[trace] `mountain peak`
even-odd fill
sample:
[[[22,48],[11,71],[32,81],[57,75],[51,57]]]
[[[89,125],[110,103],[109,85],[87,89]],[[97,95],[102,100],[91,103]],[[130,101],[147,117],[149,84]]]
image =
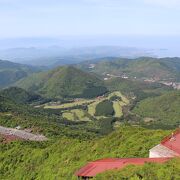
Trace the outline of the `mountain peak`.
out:
[[[47,72],[39,73],[33,75],[17,83],[18,86],[24,88],[24,89],[33,91],[47,97],[53,98],[76,97],[94,97],[102,94],[106,92],[107,90],[104,86],[103,82],[94,75],[84,72],[72,66],[67,66],[63,67],[59,67],[55,69],[51,70]]]

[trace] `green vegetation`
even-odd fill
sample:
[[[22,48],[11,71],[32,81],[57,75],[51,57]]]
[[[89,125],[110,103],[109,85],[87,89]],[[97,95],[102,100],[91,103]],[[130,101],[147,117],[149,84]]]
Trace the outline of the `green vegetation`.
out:
[[[104,82],[95,76],[72,67],[61,67],[47,72],[36,73],[20,81],[16,84],[22,88],[13,87],[0,91],[0,125],[14,128],[19,126],[23,129],[31,129],[33,133],[39,133],[48,137],[49,141],[45,142],[36,142],[18,141],[7,143],[0,136],[0,179],[44,179],[78,179],[74,175],[75,171],[90,161],[96,160],[102,158],[148,157],[149,149],[158,144],[166,135],[171,134],[172,130],[151,130],[154,129],[175,129],[179,124],[180,110],[180,91],[175,91],[165,86],[158,83],[147,83],[137,80],[118,78],[114,77]],[[143,77],[152,78],[167,78],[178,79],[177,73],[180,68],[177,62],[178,59],[164,59],[163,63],[161,59],[156,60],[153,58],[140,58],[135,60],[118,59],[117,61],[103,62],[98,62],[93,71],[103,75],[109,72],[113,74],[126,73],[130,76],[139,78]],[[146,164],[143,166],[129,166],[122,170],[116,171],[110,171],[99,175],[94,179],[158,179],[178,179],[180,176],[179,172],[180,168],[178,158],[164,164]],[[131,126],[130,124],[136,125],[136,127]],[[0,77],[1,75],[1,66],[0,68]]]
[[[116,95],[113,96],[108,99],[111,101],[121,101],[122,100],[121,97],[120,97]]]
[[[102,81],[99,79],[94,75],[87,73],[84,72],[73,67],[60,67],[53,70],[46,72],[35,74],[18,82],[17,85],[18,86],[27,90],[29,90],[40,94],[46,97],[51,98],[69,98],[67,97],[76,98],[90,98],[95,97],[103,94],[108,91],[107,90]]]
[[[136,96],[136,101],[139,101],[148,97],[152,97],[160,95],[164,93],[172,90],[172,88],[166,86],[158,83],[148,83],[135,80],[130,80],[119,78],[113,78],[105,82],[105,86],[106,85],[109,91],[120,91],[124,94],[131,97]]]
[[[109,115],[109,110],[111,110],[110,116],[114,115],[115,113],[115,117],[119,118],[123,115],[122,108],[124,106],[129,104],[129,100],[118,91],[114,91],[113,93],[107,94],[103,96],[92,99],[76,99],[72,102],[63,103],[58,105],[59,102],[49,103],[42,105],[45,109],[51,109],[58,110],[63,113],[62,114],[63,117],[69,120],[84,121],[94,120],[108,117]],[[107,107],[108,111],[105,110],[107,114],[106,116],[104,113],[104,115],[96,113],[97,111],[97,107],[98,105],[101,110],[99,111],[104,111],[104,101],[108,101],[110,104],[111,109],[108,108],[110,107]]]
[[[138,128],[126,126],[122,126],[121,128],[110,134],[104,137],[100,138],[95,138],[91,140],[83,140],[81,135],[81,138],[76,137],[72,138],[64,136],[55,141],[56,140],[52,140],[48,142],[37,143],[29,142],[16,142],[9,144],[0,144],[0,165],[1,179],[15,179],[15,180],[20,178],[25,179],[68,179],[78,179],[74,175],[75,171],[76,171],[88,162],[102,158],[117,157],[115,158],[128,157],[148,157],[148,150],[157,144],[165,136],[170,133],[169,131],[153,130],[147,130],[142,128]],[[159,166],[155,166],[157,171],[158,171]],[[175,172],[179,172],[177,168]],[[148,171],[151,173],[151,170]]]
[[[113,103],[112,102],[108,100],[105,100],[101,102],[96,106],[96,109],[95,116],[113,116],[114,114]]]
[[[25,128],[29,128],[33,130],[33,132],[42,133],[48,137],[51,137],[70,136],[70,137],[82,135],[85,137],[93,137],[94,135],[99,134],[100,136],[100,131],[101,127],[97,126],[94,123],[93,125],[86,123],[68,121],[61,116],[61,112],[60,112],[56,110],[47,110],[36,108],[30,107],[32,106],[17,103],[13,101],[2,96],[0,96],[0,125],[2,126],[15,128],[17,126],[21,126],[23,130]],[[90,132],[90,136],[89,135]]]
[[[0,95],[7,98],[7,99],[9,98],[15,102],[17,103],[21,103],[26,104],[38,101],[41,101],[42,100],[41,96],[34,94],[30,92],[28,92],[20,88],[16,87],[10,87],[10,88],[2,90],[1,92],[0,90]]]
[[[115,101],[114,103],[113,101],[113,106],[115,114],[115,117],[121,117],[123,114],[122,110],[122,106],[120,102],[119,101]]]
[[[92,99],[79,99],[79,100],[72,102],[65,103],[58,105],[45,104],[44,108],[47,109],[65,109],[68,108],[66,109],[78,106],[80,106],[88,104],[94,102],[94,100]]]
[[[83,120],[84,121],[89,121],[91,117],[90,115],[89,118],[87,113],[85,113],[87,112],[81,109],[74,109],[70,111],[67,111],[63,112],[62,116],[67,119],[70,120],[74,120],[79,121]]]
[[[163,95],[157,97],[149,98],[139,102],[134,109],[133,112],[137,114],[141,117],[145,119],[146,118],[151,118],[153,122],[151,123],[155,123],[157,126],[158,124],[160,125],[156,127],[159,127],[164,125],[175,126],[175,127],[179,126],[180,120],[179,122],[180,114],[180,91],[174,91],[172,92],[163,94]]]
[[[135,180],[142,180],[140,179],[147,180],[160,180],[164,179],[165,180],[176,179],[176,180],[180,179],[180,159],[174,159],[170,161],[163,164],[147,163],[143,166],[133,166],[131,165],[127,167],[122,170],[118,170],[108,171],[99,175],[95,178],[93,179],[98,180],[107,180],[111,179],[116,180],[122,179]]]
[[[161,59],[146,57],[140,57],[142,58],[133,59],[117,58],[112,59],[114,60],[104,59],[100,60],[94,63],[95,67],[92,69],[88,68],[91,63],[92,62],[84,62],[80,64],[77,65],[78,68],[88,71],[92,71],[93,72],[101,75],[106,73],[114,75],[119,75],[126,74],[126,76],[131,77],[135,77],[138,79],[146,78],[151,79],[151,78],[155,79],[166,80],[172,80],[176,81],[180,80],[180,68],[179,64],[180,58],[161,58]]]
[[[95,102],[90,104],[88,107],[88,112],[91,116],[95,116],[96,111],[96,107],[99,103],[103,101],[104,100],[99,100],[95,101]]]
[[[13,84],[14,83],[19,80],[35,72],[39,72],[41,69],[35,67],[24,65],[19,64],[7,61],[4,61],[0,60],[0,88],[3,88]]]

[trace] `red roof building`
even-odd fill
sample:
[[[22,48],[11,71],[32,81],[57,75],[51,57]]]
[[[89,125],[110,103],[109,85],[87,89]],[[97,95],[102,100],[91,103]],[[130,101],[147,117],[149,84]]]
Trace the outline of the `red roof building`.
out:
[[[161,143],[150,150],[150,158],[119,158],[105,159],[94,161],[89,163],[83,167],[78,171],[74,174],[80,178],[86,179],[91,178],[97,175],[97,174],[102,173],[108,170],[119,169],[121,169],[128,165],[142,165],[147,162],[158,163],[163,163],[167,161],[171,158],[173,157],[180,156],[180,129],[165,138]]]
[[[160,144],[156,146],[151,149],[150,149],[149,153],[149,157],[151,158],[162,157],[173,157],[180,156],[180,129],[179,129],[173,133],[165,138],[164,139]]]
[[[147,162],[162,163],[163,163],[169,160],[169,158],[121,158],[117,159],[116,158],[112,159],[105,159],[99,160],[92,162],[89,163],[74,174],[77,176],[85,179],[94,177],[95,176],[98,174],[108,170],[119,169],[121,169],[128,165],[142,165]]]

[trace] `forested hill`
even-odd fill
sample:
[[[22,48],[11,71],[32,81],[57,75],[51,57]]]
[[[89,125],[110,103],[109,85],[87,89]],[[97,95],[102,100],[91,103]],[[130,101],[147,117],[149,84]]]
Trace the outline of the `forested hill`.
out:
[[[31,91],[36,92],[44,96],[52,98],[73,97],[84,97],[89,98],[101,95],[107,91],[106,87],[104,86],[103,82],[94,75],[82,71],[70,66],[66,66],[64,67],[59,67],[50,71],[41,73],[38,73],[19,81],[16,85],[20,87]]]
[[[26,77],[31,74],[35,72],[37,72],[41,71],[41,68],[37,68],[32,66],[24,65],[16,63],[15,63],[8,61],[0,60],[0,88],[8,86],[25,77]]]
[[[155,58],[146,57],[143,57],[135,59],[115,58],[105,58],[92,61],[83,62],[76,66],[79,68],[88,71],[94,72],[101,75],[104,74],[110,74],[120,76],[124,75],[130,77],[142,78],[146,78],[150,79],[151,78],[159,80],[170,80],[179,81],[180,79],[180,58],[159,58],[161,59]]]
[[[43,100],[42,99],[42,97],[36,94],[32,93],[20,88],[16,87],[11,87],[0,91],[0,96],[2,96],[8,99],[10,99],[17,103],[27,104],[30,103],[37,101]]]
[[[160,96],[148,98],[141,101],[137,104],[133,111],[133,112],[137,114],[145,120],[143,121],[150,121],[154,123],[157,128],[162,128],[164,124],[164,126],[171,125],[175,127],[178,127],[180,124],[180,91],[171,91],[173,92],[166,93]]]

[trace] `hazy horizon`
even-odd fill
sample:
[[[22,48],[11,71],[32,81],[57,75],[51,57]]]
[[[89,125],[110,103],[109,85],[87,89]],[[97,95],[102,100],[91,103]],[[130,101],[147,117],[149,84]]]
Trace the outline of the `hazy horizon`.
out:
[[[124,1],[120,0],[79,0],[75,1],[71,0],[62,1],[54,0],[49,1],[47,0],[30,1],[16,0],[0,0],[0,22],[1,26],[0,33],[0,49],[19,48],[27,48],[32,47],[41,48],[45,48],[53,46],[58,46],[62,48],[72,48],[102,46],[110,46],[133,47],[143,49],[155,49],[155,51],[166,50],[164,57],[165,56],[180,56],[179,48],[180,46],[180,25],[179,21],[180,17],[180,1],[174,0],[169,1],[167,0],[128,0]],[[156,54],[160,56],[161,52]]]
[[[29,1],[17,0],[0,0],[0,19],[1,29],[0,38],[33,37],[48,37],[71,36],[85,36],[90,35],[94,36],[103,35],[112,35],[121,36],[128,35],[132,36],[141,35],[150,36],[148,35],[159,36],[176,36],[180,35],[180,27],[179,20],[180,16],[179,12],[180,8],[180,2],[176,0],[128,0],[124,1],[120,0],[76,0],[78,1],[68,0],[64,1],[52,0],[51,1],[45,0],[33,0]]]

